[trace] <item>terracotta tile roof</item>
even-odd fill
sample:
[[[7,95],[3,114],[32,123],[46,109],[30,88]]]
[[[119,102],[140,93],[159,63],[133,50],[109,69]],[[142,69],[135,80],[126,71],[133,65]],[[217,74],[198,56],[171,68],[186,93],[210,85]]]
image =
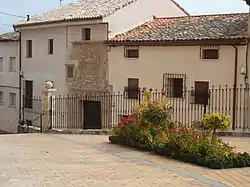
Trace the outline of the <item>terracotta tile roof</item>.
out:
[[[233,14],[226,14],[208,15],[188,16],[178,17],[156,18],[122,34],[120,34],[111,39],[109,42],[134,41],[176,41],[193,40],[226,39],[241,39],[247,37],[248,21],[248,13],[237,13]]]
[[[62,21],[80,19],[89,19],[105,17],[110,15],[128,5],[137,1],[138,0],[78,0],[78,1],[64,5],[60,6],[60,7],[48,12],[46,12],[39,16],[32,16],[30,17],[30,21],[26,21],[26,20],[18,22],[17,25],[18,26],[25,24],[46,23],[48,23],[58,21]]]
[[[19,36],[18,32],[10,32],[8,33],[0,34],[0,42],[13,41],[18,41],[19,40]]]

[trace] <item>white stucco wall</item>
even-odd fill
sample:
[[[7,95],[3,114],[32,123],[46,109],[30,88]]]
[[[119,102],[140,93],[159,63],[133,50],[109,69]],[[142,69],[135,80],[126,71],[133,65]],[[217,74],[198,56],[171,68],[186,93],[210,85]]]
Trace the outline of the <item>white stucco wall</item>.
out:
[[[55,85],[58,89],[58,93],[65,93],[65,82],[61,80],[63,80],[65,76],[65,70],[64,65],[66,61],[65,59],[66,47],[66,28],[49,28],[43,29],[25,30],[21,31],[22,35],[22,69],[24,72],[24,80],[33,80],[33,96],[41,96],[43,87],[44,89],[44,84],[46,80],[53,80]],[[26,40],[32,40],[33,50],[32,48],[33,55],[32,53],[32,58],[26,58]],[[54,39],[54,54],[49,56],[48,52],[48,39]]]
[[[234,83],[234,77],[235,51],[232,46],[220,46],[219,59],[215,60],[204,60],[200,58],[200,46],[162,47],[152,47],[140,46],[139,59],[130,59],[124,58],[124,47],[112,47],[109,53],[109,76],[110,84],[114,86],[114,91],[122,91],[127,84],[128,78],[139,78],[139,83],[141,88],[145,87],[147,88],[162,89],[163,85],[163,73],[170,73],[187,74],[187,80],[186,84],[188,90],[194,85],[194,81],[208,81],[210,86],[214,85],[216,88],[220,85],[223,87],[227,85],[232,88]],[[241,65],[245,66],[246,60],[246,46],[239,46],[238,63],[238,86],[244,83],[244,76],[240,75],[239,68]]]
[[[157,17],[181,16],[187,15],[170,0],[139,0],[117,11],[113,14],[105,18],[104,17],[104,22],[108,22],[109,24],[109,37],[113,37],[114,35],[128,31],[128,30],[133,28],[148,21],[153,19],[153,14]]]
[[[80,41],[82,40],[81,35],[82,28],[91,28],[91,41],[102,41],[107,40],[107,24],[102,23],[100,24],[93,24],[89,23],[86,24],[58,27],[29,29],[22,30],[22,49],[23,47],[22,56],[22,68],[24,72],[24,79],[29,80],[33,80],[34,91],[33,96],[41,96],[45,81],[50,80],[54,81],[55,89],[57,90],[56,94],[60,94],[63,95],[68,94],[68,84],[66,81],[66,68],[65,64],[69,64],[70,55],[72,48],[71,42]],[[33,44],[33,54],[32,58],[26,58],[26,40],[32,40]],[[54,39],[54,54],[52,55],[48,54],[48,39]]]
[[[18,100],[19,92],[19,76],[18,72],[19,68],[18,46],[18,42],[0,42],[0,57],[3,57],[3,70],[0,74],[0,89],[3,93],[3,104],[0,104],[0,130],[6,131],[7,132],[16,133],[17,131],[18,122],[19,114],[19,98]],[[9,57],[16,57],[16,61],[15,66],[16,72],[9,72]],[[9,93],[16,93],[16,106],[10,106],[9,103]]]

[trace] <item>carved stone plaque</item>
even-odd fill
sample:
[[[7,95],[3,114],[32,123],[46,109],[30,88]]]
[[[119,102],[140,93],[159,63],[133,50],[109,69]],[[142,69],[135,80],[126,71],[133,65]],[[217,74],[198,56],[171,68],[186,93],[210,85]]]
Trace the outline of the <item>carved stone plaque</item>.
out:
[[[83,91],[98,90],[105,90],[108,85],[108,68],[107,55],[106,46],[102,43],[93,44],[89,43],[90,44],[82,43],[76,43],[72,49],[72,51],[71,55],[72,59],[70,60],[74,60],[78,63],[75,64],[74,71],[74,75],[72,85],[72,89],[78,89]]]

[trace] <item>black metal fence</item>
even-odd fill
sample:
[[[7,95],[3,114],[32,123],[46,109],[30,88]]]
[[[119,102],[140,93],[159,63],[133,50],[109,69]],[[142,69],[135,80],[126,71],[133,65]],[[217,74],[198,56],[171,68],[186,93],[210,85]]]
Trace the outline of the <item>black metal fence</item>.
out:
[[[40,128],[42,124],[42,99],[41,97],[37,97],[29,98],[24,97],[23,100],[23,107],[24,105],[22,112],[23,117],[22,118],[27,125],[32,126],[38,127]]]
[[[220,86],[217,88],[213,87],[205,92],[198,91],[193,89],[189,90],[183,90],[182,95],[178,94],[176,98],[171,92],[168,98],[168,102],[173,108],[172,120],[180,121],[184,124],[190,126],[193,121],[200,120],[205,113],[222,113],[231,116],[233,122],[232,129],[248,129],[248,116],[249,92],[249,88],[242,86],[235,88],[231,88],[227,86],[222,87]],[[101,118],[102,128],[111,128],[117,124],[122,116],[126,116],[132,113],[137,105],[142,101],[144,96],[142,92],[138,92],[138,97],[129,98],[129,92],[105,93],[84,93],[80,95],[62,96],[53,96],[51,99],[51,120],[52,128],[66,129],[67,128],[86,128],[85,120],[88,116],[84,112],[84,101],[99,101],[101,110],[99,111],[93,111],[93,113],[100,112]],[[153,100],[160,100],[162,96],[162,91],[152,90],[152,96]],[[167,97],[168,93],[166,93]]]

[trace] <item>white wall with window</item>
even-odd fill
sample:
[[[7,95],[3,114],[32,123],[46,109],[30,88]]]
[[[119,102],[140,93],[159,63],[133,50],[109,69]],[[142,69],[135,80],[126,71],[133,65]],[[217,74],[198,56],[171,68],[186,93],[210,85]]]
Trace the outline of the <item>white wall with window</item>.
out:
[[[7,132],[14,133],[18,132],[17,131],[18,122],[19,116],[19,104],[18,100],[19,90],[19,67],[18,58],[19,60],[18,53],[19,50],[18,45],[19,45],[17,41],[4,41],[4,42],[0,40],[0,130]]]
[[[109,58],[109,80],[115,91],[121,91],[128,83],[128,78],[132,78],[134,77],[139,78],[140,82],[139,87],[144,88],[143,87],[156,89],[160,90],[164,88],[168,92],[171,97],[180,97],[181,89],[190,89],[195,87],[195,81],[200,81],[209,82],[209,86],[210,88],[213,84],[215,87],[229,85],[227,86],[232,87],[234,83],[235,57],[235,49],[231,46],[222,45],[220,46],[203,46],[141,46],[137,47],[133,46],[122,46],[110,47]],[[238,46],[238,68],[237,66],[238,75],[237,79],[238,85],[244,84],[244,77],[240,72],[240,66],[245,66],[246,60],[246,46]]]

